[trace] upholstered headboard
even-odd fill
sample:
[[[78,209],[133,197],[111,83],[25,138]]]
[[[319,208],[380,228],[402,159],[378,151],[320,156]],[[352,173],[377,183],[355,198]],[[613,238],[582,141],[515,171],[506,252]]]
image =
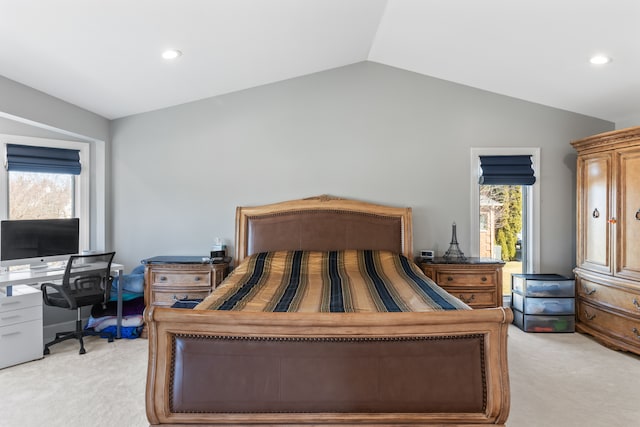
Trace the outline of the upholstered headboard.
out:
[[[401,253],[410,258],[413,256],[412,239],[412,208],[401,208],[374,204],[353,200],[326,196],[321,196],[254,207],[238,207],[236,211],[236,263],[241,262],[246,256],[261,252],[280,250],[324,250],[365,249],[386,250]]]

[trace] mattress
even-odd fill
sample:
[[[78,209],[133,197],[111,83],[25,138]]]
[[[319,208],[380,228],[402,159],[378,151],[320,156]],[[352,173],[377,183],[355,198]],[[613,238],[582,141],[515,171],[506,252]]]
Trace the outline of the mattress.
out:
[[[278,251],[255,254],[247,258],[203,301],[194,308],[204,310],[223,310],[257,312],[425,312],[449,310],[469,310],[469,306],[445,291],[423,273],[418,266],[403,255],[388,251],[368,250],[346,250],[342,251]]]

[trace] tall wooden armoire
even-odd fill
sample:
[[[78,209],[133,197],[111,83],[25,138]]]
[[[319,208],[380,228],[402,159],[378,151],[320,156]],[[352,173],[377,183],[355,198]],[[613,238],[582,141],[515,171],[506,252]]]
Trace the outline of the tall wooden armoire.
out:
[[[577,233],[576,302],[577,330],[591,335],[604,344],[612,348],[640,354],[640,126],[601,134],[570,143],[578,151],[577,168]]]

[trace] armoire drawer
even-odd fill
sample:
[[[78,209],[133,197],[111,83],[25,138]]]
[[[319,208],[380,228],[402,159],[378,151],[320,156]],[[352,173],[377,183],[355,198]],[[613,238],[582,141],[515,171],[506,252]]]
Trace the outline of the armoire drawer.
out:
[[[606,309],[594,306],[579,299],[578,301],[577,314],[578,320],[586,326],[590,328],[604,333],[608,336],[636,345],[640,345],[640,319],[626,316],[616,313],[610,312]]]
[[[631,290],[626,290],[597,283],[582,278],[579,283],[578,290],[578,295],[583,299],[599,305],[608,307],[627,312],[632,315],[640,316],[640,294]]]

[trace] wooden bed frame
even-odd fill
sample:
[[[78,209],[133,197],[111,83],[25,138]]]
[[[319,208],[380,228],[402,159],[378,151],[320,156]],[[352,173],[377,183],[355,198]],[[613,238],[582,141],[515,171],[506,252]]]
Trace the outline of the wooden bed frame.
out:
[[[255,313],[191,310],[154,307],[144,313],[149,332],[149,356],[146,398],[147,417],[151,425],[303,425],[326,426],[386,425],[457,426],[504,425],[508,416],[510,400],[507,360],[507,330],[513,316],[508,308],[420,313]],[[248,255],[269,250],[297,249],[302,250],[389,249],[412,258],[411,209],[376,205],[363,202],[322,196],[256,207],[238,207],[236,214],[236,261],[240,262]]]

